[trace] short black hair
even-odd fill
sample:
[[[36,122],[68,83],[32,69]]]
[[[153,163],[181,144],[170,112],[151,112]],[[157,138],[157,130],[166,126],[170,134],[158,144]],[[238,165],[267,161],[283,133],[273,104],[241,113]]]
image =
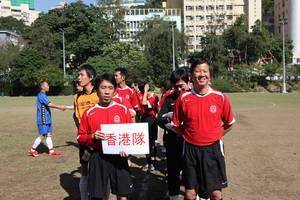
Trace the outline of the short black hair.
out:
[[[43,80],[44,81],[40,81],[39,84],[39,89],[41,90],[43,88],[41,88],[44,82],[45,84],[45,82],[48,83],[47,81]]]
[[[128,71],[124,68],[117,68],[116,67],[115,72],[118,72],[119,71],[122,77],[123,75],[125,78],[126,79],[127,79],[128,73]]]
[[[172,88],[172,84],[170,78],[167,78],[163,79],[161,83],[161,87],[163,87],[167,90],[171,90]]]
[[[171,82],[174,86],[178,81],[182,80],[187,83],[189,82],[189,75],[187,71],[187,70],[179,68],[177,69],[176,70],[172,72],[171,77]]]
[[[204,64],[205,63],[209,65],[207,66],[210,66],[207,60],[200,58],[196,59],[191,65],[190,70],[190,72],[192,75],[197,65]]]
[[[92,66],[88,64],[85,64],[81,66],[78,71],[80,71],[85,70],[87,74],[87,75],[89,78],[93,78],[92,83],[94,83],[94,79],[96,78],[96,71]]]
[[[105,80],[108,81],[113,84],[115,90],[117,86],[117,85],[116,81],[113,75],[111,74],[107,74],[108,73],[101,75],[102,76],[96,78],[95,81],[95,88],[97,92],[99,90],[99,86],[102,82],[103,81]]]

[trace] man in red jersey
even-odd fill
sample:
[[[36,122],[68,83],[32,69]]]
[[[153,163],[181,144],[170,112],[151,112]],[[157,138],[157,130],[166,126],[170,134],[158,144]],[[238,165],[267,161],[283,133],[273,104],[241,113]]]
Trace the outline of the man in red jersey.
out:
[[[126,69],[124,68],[118,68],[116,69],[115,70],[114,75],[118,88],[116,88],[115,93],[116,93],[120,94],[118,95],[124,98],[131,103],[132,107],[137,111],[140,111],[141,109],[139,105],[138,99],[136,94],[134,90],[126,85],[126,79],[128,75],[128,73]]]
[[[120,155],[104,155],[102,151],[102,145],[101,141],[106,139],[105,134],[101,130],[101,124],[108,124],[132,123],[130,112],[125,106],[117,103],[112,100],[116,87],[116,83],[113,75],[108,74],[104,74],[97,79],[95,86],[99,99],[99,103],[85,111],[81,119],[77,140],[80,144],[90,146],[94,149],[89,160],[89,170],[88,189],[91,199],[102,199],[107,196],[107,185],[110,183],[113,194],[116,194],[119,200],[126,200],[132,189],[132,183],[130,178],[129,167],[127,161],[127,156],[126,152],[120,152]]]
[[[141,122],[145,122],[148,123],[149,137],[149,144],[150,148],[149,150],[150,154],[146,155],[147,163],[144,167],[145,170],[149,171],[153,171],[155,168],[155,162],[157,151],[155,147],[155,140],[157,140],[158,132],[158,126],[156,120],[156,116],[158,112],[158,97],[155,93],[150,90],[150,88],[149,84],[139,84],[139,88],[142,93],[143,93],[142,108],[143,113],[142,114]]]
[[[229,101],[225,95],[221,92],[213,89],[209,86],[210,82],[210,75],[209,66],[207,62],[203,60],[196,60],[191,66],[191,72],[193,83],[193,89],[189,92],[185,92],[178,97],[175,107],[172,121],[175,127],[173,128],[176,132],[181,133],[185,141],[183,161],[183,180],[185,187],[185,200],[196,200],[197,191],[208,191],[211,200],[222,200],[222,194],[221,189],[227,187],[227,181],[225,169],[225,163],[223,145],[221,138],[233,128],[233,123],[235,122]]]
[[[170,79],[168,78],[167,78],[163,80],[161,84],[162,95],[160,100],[159,103],[159,109],[161,109],[164,101],[167,96],[173,93],[174,93],[173,87]]]
[[[143,95],[139,89],[138,85],[140,84],[136,82],[132,82],[130,86],[131,86],[131,88],[135,90],[138,100],[139,105],[140,109],[142,106],[141,107],[143,96]],[[137,109],[136,113],[135,122],[139,122],[141,121],[142,111],[143,110],[139,109]]]

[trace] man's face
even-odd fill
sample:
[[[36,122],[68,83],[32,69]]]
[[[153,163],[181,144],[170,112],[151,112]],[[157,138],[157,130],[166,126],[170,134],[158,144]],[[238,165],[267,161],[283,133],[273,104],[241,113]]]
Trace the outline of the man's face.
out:
[[[204,64],[198,64],[195,68],[193,72],[192,76],[194,87],[199,86],[199,87],[203,87],[208,86],[210,82],[210,78],[209,65],[206,63],[202,63]]]
[[[106,80],[103,80],[100,84],[98,90],[98,94],[100,101],[101,102],[107,104],[109,104],[112,100],[112,98],[114,94],[115,89],[113,84],[110,82]]]
[[[91,83],[91,82],[93,79],[93,77],[90,78],[90,76],[89,78],[86,72],[86,70],[82,70],[78,72],[78,82],[80,86],[84,87]]]
[[[185,91],[189,90],[189,88],[188,83],[184,82],[186,81],[180,80],[179,81],[178,80],[174,86],[174,89],[177,94],[180,94]]]
[[[115,79],[117,84],[119,84],[124,80],[125,80],[123,76],[122,77],[120,71],[116,71],[114,74]]]
[[[49,86],[47,82],[43,82],[41,86],[41,89],[46,92],[50,91],[49,90]]]

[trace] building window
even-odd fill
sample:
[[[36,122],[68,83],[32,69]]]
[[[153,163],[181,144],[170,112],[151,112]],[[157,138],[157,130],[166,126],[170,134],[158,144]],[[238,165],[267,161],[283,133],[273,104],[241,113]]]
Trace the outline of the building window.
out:
[[[200,45],[196,45],[196,49],[201,49],[203,47]]]
[[[214,6],[212,5],[207,5],[206,8],[206,10],[211,11],[215,10],[214,9]]]
[[[196,6],[196,11],[203,11],[204,10],[204,6]]]
[[[190,42],[194,41],[194,36],[189,36],[189,41],[192,41]]]
[[[231,15],[226,15],[226,19],[228,20],[232,20],[233,18],[233,16]]]
[[[196,25],[196,31],[204,31],[204,25]]]
[[[190,49],[194,49],[194,46],[193,45],[189,45],[188,48]]]
[[[204,20],[204,16],[199,15],[197,16],[196,17],[196,21],[203,21]]]
[[[193,16],[186,16],[186,21],[192,21],[193,20]]]
[[[232,5],[228,5],[226,6],[227,10],[232,10],[233,9]]]
[[[4,6],[0,7],[3,9],[10,9],[10,7]]]
[[[21,12],[21,10],[13,9],[10,10],[13,12]]]
[[[193,11],[194,9],[194,7],[192,6],[186,6],[186,11]]]
[[[223,11],[224,9],[224,5],[217,5],[216,7],[216,11],[217,10]]]
[[[216,20],[224,20],[224,15],[216,15]]]
[[[213,20],[213,16],[211,15],[206,15],[206,20],[209,21]]]
[[[190,26],[186,26],[186,30],[189,31],[193,31],[194,30],[194,26],[192,25]]]
[[[196,38],[197,41],[201,41],[202,37],[203,36],[197,35]]]

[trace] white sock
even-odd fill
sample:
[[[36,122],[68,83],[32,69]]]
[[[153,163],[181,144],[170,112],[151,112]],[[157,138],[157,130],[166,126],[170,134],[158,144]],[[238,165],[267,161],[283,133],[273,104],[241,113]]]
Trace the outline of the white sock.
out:
[[[40,137],[39,138],[38,136],[34,142],[33,147],[32,145],[31,151],[35,151],[35,150],[40,144],[42,140]]]
[[[179,200],[179,195],[175,195],[173,196],[169,196],[169,199],[172,200]]]
[[[88,176],[81,176],[80,179],[79,187],[81,196],[81,200],[88,200]]]
[[[53,145],[51,136],[47,136],[46,138],[46,142],[48,146],[49,152],[50,153],[51,153],[55,150],[53,150]]]

